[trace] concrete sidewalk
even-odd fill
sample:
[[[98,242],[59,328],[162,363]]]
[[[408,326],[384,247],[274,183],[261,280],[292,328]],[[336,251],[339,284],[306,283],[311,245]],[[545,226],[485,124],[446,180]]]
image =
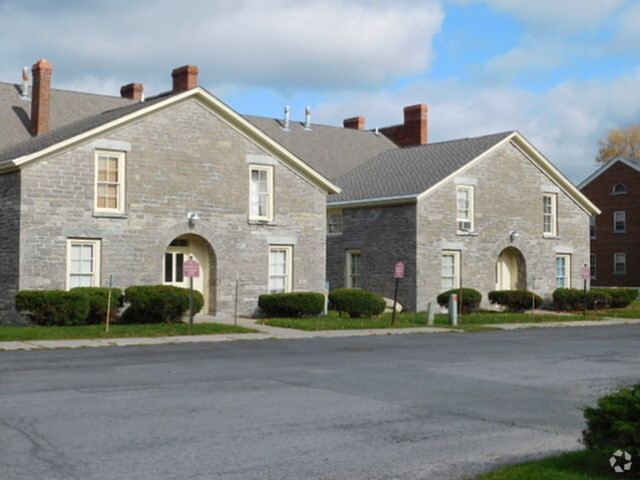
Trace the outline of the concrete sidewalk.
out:
[[[154,337],[95,339],[57,340],[37,340],[21,342],[0,342],[0,351],[49,349],[60,348],[82,348],[171,344],[199,343],[250,340],[326,338],[386,335],[444,333],[461,333],[461,330],[439,327],[396,328],[382,329],[338,330],[306,331],[275,327],[258,324],[256,319],[244,318],[238,318],[236,325],[260,331],[257,333],[248,333]],[[534,328],[549,328],[570,327],[603,326],[629,324],[640,324],[640,319],[605,318],[598,321],[579,321],[507,324],[489,324],[488,328],[507,330]],[[198,314],[194,320],[197,323],[211,323],[234,324],[234,319],[216,317]]]

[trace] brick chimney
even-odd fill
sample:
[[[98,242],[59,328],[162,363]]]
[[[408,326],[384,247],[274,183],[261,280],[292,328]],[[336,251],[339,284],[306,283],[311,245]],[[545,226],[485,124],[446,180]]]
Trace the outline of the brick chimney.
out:
[[[381,128],[378,130],[383,134],[389,138],[400,147],[414,146],[427,144],[428,139],[427,135],[428,117],[428,106],[423,104],[409,106],[404,108],[404,124]]]
[[[344,128],[347,128],[359,130],[365,130],[365,119],[364,117],[358,116],[359,117],[354,117],[346,119],[343,120],[343,124]]]
[[[183,92],[194,88],[198,86],[198,76],[199,70],[197,66],[185,65],[185,66],[177,68],[172,71],[173,85],[173,92],[176,93]]]
[[[143,84],[139,83],[130,83],[130,84],[122,86],[120,90],[120,94],[122,98],[127,98],[137,100],[143,100]]]
[[[53,69],[53,65],[45,59],[42,59],[32,66],[33,81],[31,111],[31,129],[33,135],[40,135],[49,131],[51,92],[51,77]]]

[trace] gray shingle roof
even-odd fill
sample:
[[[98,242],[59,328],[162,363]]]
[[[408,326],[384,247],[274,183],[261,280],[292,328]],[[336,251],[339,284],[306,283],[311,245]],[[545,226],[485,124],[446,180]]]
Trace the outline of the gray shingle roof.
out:
[[[513,133],[505,132],[479,137],[456,140],[405,148],[398,148],[384,152],[334,180],[343,191],[339,194],[329,195],[328,203],[406,196],[417,196],[462,167]]]
[[[246,119],[283,146],[325,177],[332,180],[384,151],[397,148],[393,142],[383,135],[376,135],[374,132],[312,124],[310,130],[305,129],[303,123],[290,121],[289,131],[285,131],[282,127],[282,121],[270,118],[242,115]]]

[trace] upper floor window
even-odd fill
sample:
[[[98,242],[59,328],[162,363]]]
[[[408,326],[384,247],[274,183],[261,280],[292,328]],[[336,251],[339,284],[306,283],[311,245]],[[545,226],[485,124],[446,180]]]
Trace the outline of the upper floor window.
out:
[[[455,288],[459,288],[460,284],[460,251],[444,251],[441,258],[441,291],[447,291]]]
[[[614,186],[611,193],[613,195],[627,194],[627,190],[625,185],[621,183],[619,183],[615,185]]]
[[[250,170],[250,219],[265,221],[273,220],[273,167],[265,165],[251,165]]]
[[[474,186],[457,186],[456,194],[457,200],[457,230],[460,232],[470,232],[474,230]]]
[[[557,236],[557,194],[543,194],[543,234],[546,236]]]
[[[100,240],[72,239],[67,240],[67,288],[70,289],[76,287],[94,287],[99,286],[100,272]]]
[[[96,211],[124,212],[124,196],[125,156],[124,152],[118,152],[96,151],[95,172],[95,207]]]
[[[327,234],[341,234],[343,225],[343,215],[342,210],[329,210],[327,213]]]
[[[626,211],[615,211],[613,220],[614,226],[613,232],[621,233],[626,232]]]
[[[596,238],[596,215],[592,215],[591,217],[590,215],[590,237],[592,238]]]

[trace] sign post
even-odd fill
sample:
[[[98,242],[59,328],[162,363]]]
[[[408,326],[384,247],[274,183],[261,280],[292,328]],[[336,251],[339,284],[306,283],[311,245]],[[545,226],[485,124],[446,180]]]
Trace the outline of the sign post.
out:
[[[404,277],[404,270],[405,266],[403,262],[400,261],[396,263],[394,273],[394,277],[396,280],[393,308],[392,315],[392,319],[391,326],[393,327],[395,322],[396,308],[397,302],[397,298],[399,283],[400,279]]]
[[[190,328],[193,329],[194,306],[193,289],[193,277],[199,277],[200,273],[200,267],[199,263],[190,256],[190,259],[184,262],[183,267],[183,271],[184,277],[189,278],[190,282],[190,293],[189,297],[190,313],[190,321],[189,319]]]
[[[583,316],[586,316],[587,304],[587,281],[590,277],[590,268],[585,263],[582,269],[583,286],[584,290],[583,297]]]

